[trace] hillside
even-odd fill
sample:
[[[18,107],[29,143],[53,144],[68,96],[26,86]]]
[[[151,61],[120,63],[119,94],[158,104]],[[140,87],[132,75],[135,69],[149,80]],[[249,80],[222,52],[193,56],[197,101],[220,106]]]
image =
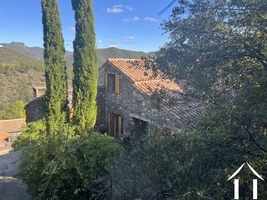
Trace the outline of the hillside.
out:
[[[27,47],[24,43],[18,42],[13,42],[11,43],[0,43],[4,47],[0,47],[0,82],[1,80],[0,88],[0,110],[8,106],[13,102],[18,100],[22,100],[26,103],[30,101],[33,98],[32,87],[37,86],[45,86],[44,70],[43,57],[43,48],[37,47]],[[105,49],[98,49],[98,65],[99,67],[106,62],[107,58],[140,58],[143,56],[154,55],[154,53],[148,53],[124,50],[119,49],[115,48],[109,48]],[[72,52],[66,52],[66,60],[68,68],[67,73],[70,80],[72,77],[72,70],[73,56]]]
[[[0,49],[0,69],[6,66],[10,67],[14,67],[18,69],[21,69],[21,67],[25,67],[29,69],[35,69],[39,71],[43,71],[44,70],[44,66],[43,62],[37,60],[27,56],[19,52],[8,48],[2,47]]]
[[[18,52],[8,48],[2,47],[0,49],[0,82],[1,80],[0,89],[0,110],[11,104],[13,102],[17,100],[23,100],[24,102],[28,102],[32,99],[33,95],[32,91],[32,87],[36,86],[45,85],[44,70],[44,64],[40,61],[36,60]]]
[[[146,56],[150,55],[152,56],[156,54],[154,52],[146,53],[145,53],[141,51],[134,51],[119,49],[114,47],[110,47],[110,48],[103,49],[99,49],[97,50],[98,58],[98,67],[100,67],[106,62],[108,58],[122,58],[137,59]],[[66,57],[67,62],[67,66],[72,66],[73,61],[73,57],[74,56],[70,55]]]
[[[106,62],[107,58],[140,58],[143,56],[154,55],[155,53],[154,52],[146,53],[145,53],[141,51],[133,51],[120,49],[112,47],[110,48],[102,49],[98,49],[98,67],[102,66],[105,62]],[[15,50],[23,54],[35,59],[39,60],[43,60],[43,48],[39,47],[29,47],[24,44],[25,43],[19,42],[13,42],[9,43],[0,43],[0,45],[2,45],[7,48]],[[67,50],[66,55],[66,61],[67,67],[72,67],[73,59],[73,53]]]
[[[23,42],[12,42],[10,43],[0,43],[0,45],[1,45],[7,48],[15,50],[29,57],[33,58],[37,60],[43,60],[43,48],[37,47],[30,47],[26,46]]]

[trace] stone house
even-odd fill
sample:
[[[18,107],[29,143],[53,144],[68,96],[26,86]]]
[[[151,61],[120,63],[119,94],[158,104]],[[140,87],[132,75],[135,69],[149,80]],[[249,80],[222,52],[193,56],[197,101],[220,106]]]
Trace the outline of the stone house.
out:
[[[156,76],[151,69],[146,69],[141,59],[120,59],[110,58],[99,69],[97,100],[97,116],[95,128],[98,132],[107,133],[115,138],[130,137],[138,137],[143,131],[154,131],[158,133],[165,131],[173,131],[194,126],[196,122],[200,117],[203,110],[203,106],[193,100],[183,99],[183,89],[175,82],[166,78],[159,70]],[[26,112],[26,119],[27,123],[41,119],[45,116],[43,109],[44,104],[43,95],[46,88],[40,87],[33,88],[35,98],[25,106]],[[69,94],[73,93],[69,90]]]
[[[192,100],[183,100],[183,90],[178,84],[171,80],[164,77],[159,70],[156,76],[151,69],[145,68],[142,60],[138,59],[112,59],[107,60],[105,64],[99,68],[98,90],[97,103],[98,111],[97,116],[96,129],[101,132],[107,132],[108,134],[117,138],[124,137],[137,137],[142,131],[147,130],[154,131],[158,133],[163,131],[164,129],[170,131],[182,129],[195,125],[196,120],[199,119],[203,108],[200,104]]]
[[[44,86],[40,86],[38,87],[33,87],[33,97],[34,97],[25,107],[26,118],[26,122],[28,123],[32,122],[37,121],[44,118],[45,116],[45,102],[44,97],[46,89],[46,87]],[[68,95],[69,107],[71,107],[72,101],[72,89],[71,87],[68,91]]]

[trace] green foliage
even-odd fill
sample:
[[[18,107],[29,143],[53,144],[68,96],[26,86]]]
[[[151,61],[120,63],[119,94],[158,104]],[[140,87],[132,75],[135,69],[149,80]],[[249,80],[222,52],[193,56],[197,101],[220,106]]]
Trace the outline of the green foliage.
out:
[[[19,100],[17,101],[16,101],[11,104],[6,108],[0,112],[0,119],[4,120],[11,119],[25,118],[26,116],[25,117],[25,112],[24,108],[25,104],[23,101]]]
[[[125,154],[118,159],[113,167],[108,170],[111,175],[112,189],[111,194],[113,199],[179,199],[183,199],[183,194],[185,194],[184,199],[199,199],[200,196],[196,194],[193,195],[193,184],[191,189],[188,187],[189,183],[193,183],[193,180],[189,180],[193,177],[193,172],[189,170],[194,160],[192,153],[192,145],[191,144],[194,138],[192,134],[185,135],[184,133],[175,133],[171,134],[167,133],[163,133],[160,137],[152,133],[147,133],[140,141],[135,143],[133,150],[129,152],[125,152]]]
[[[21,53],[11,49],[2,47],[1,49],[0,47],[0,73],[4,73],[5,74],[9,73],[13,71],[19,71],[25,73],[31,70],[40,71],[38,72],[44,71],[44,64],[40,61],[33,59]]]
[[[33,99],[33,92],[32,88],[35,86],[43,86],[45,83],[44,77],[42,72],[38,72],[33,70],[31,70],[26,73],[22,73],[17,71],[11,71],[10,75],[0,73],[1,77],[0,92],[1,93],[0,98],[1,103],[0,104],[0,110],[4,110],[11,105],[11,103],[15,102],[20,100],[26,103]]]
[[[225,98],[220,94],[230,95],[235,91],[243,90],[247,85],[255,83],[267,71],[266,58],[266,16],[265,1],[225,1],[221,0],[211,1],[202,0],[200,1],[179,1],[179,6],[176,6],[170,19],[163,24],[163,30],[170,32],[171,39],[157,54],[157,62],[163,72],[178,80],[185,80],[198,91],[195,95],[207,102],[220,104]]]
[[[73,122],[76,125],[79,132],[89,131],[94,127],[96,118],[96,105],[97,83],[98,75],[97,58],[97,54],[95,45],[96,43],[94,27],[94,17],[93,13],[92,0],[87,1],[81,0],[72,0],[72,7],[75,12],[75,17],[76,23],[75,28],[76,32],[75,39],[73,43],[74,51],[74,57],[73,70],[74,74],[73,87],[73,105],[74,109]]]
[[[46,129],[45,122],[44,120],[40,120],[36,122],[34,122],[28,123],[28,124],[22,127],[21,135],[18,136],[15,141],[12,145],[13,146],[15,150],[20,150],[24,147],[26,147],[35,142],[39,140],[40,138],[45,137],[46,133]]]
[[[232,182],[226,180],[235,170],[245,162],[251,164],[261,175],[266,176],[266,131],[267,127],[266,102],[267,96],[266,83],[267,67],[266,62],[267,58],[266,1],[238,1],[234,0],[226,1],[221,0],[211,1],[207,0],[193,1],[179,1],[179,5],[174,8],[171,17],[163,25],[163,29],[170,34],[171,41],[166,44],[156,55],[156,62],[149,58],[145,59],[148,66],[155,70],[159,68],[170,77],[179,80],[186,80],[184,91],[184,96],[192,97],[206,104],[206,112],[202,122],[194,129],[192,147],[187,155],[192,155],[192,161],[188,169],[188,173],[185,180],[176,190],[176,196],[192,199],[231,199],[233,190]],[[249,170],[245,170],[239,174],[242,179],[240,186],[240,196],[251,199],[252,184]],[[258,189],[260,199],[266,199],[266,187],[263,183]]]
[[[45,97],[46,105],[46,114],[47,132],[50,134],[56,134],[61,132],[65,129],[68,118],[68,98],[67,100],[68,91],[66,69],[65,53],[64,42],[61,30],[61,26],[57,0],[42,0],[42,21],[43,25],[44,45],[44,57],[46,68],[45,67],[46,87],[46,93]]]
[[[23,149],[20,165],[19,164],[20,171],[17,177],[28,185],[28,193],[33,196],[34,199],[90,199],[92,196],[92,188],[97,180],[106,173],[104,167],[113,163],[114,159],[119,155],[122,149],[119,145],[114,142],[114,139],[106,135],[92,132],[93,133],[84,134],[80,137],[75,137],[68,140],[63,136],[67,134],[57,135],[50,135],[45,137],[41,134],[37,140]]]

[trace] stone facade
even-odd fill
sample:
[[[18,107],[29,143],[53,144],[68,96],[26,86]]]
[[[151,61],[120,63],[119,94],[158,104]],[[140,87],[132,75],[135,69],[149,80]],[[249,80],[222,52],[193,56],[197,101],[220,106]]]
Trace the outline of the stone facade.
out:
[[[99,70],[98,93],[97,104],[101,106],[101,124],[96,125],[96,129],[108,132],[113,132],[109,129],[116,131],[115,124],[110,125],[114,121],[110,121],[109,114],[121,117],[121,127],[117,128],[122,132],[117,134],[112,133],[115,137],[124,136],[122,137],[134,136],[138,133],[137,129],[145,128],[153,131],[172,130],[182,129],[185,125],[186,121],[191,117],[192,113],[190,114],[189,110],[195,110],[201,108],[198,106],[190,106],[192,107],[187,109],[183,101],[177,101],[175,106],[165,105],[159,108],[155,107],[152,100],[153,89],[159,89],[160,85],[164,81],[161,79],[153,79],[144,75],[143,71],[140,67],[132,69],[131,63],[129,59],[109,59]],[[109,91],[108,87],[109,87],[110,82],[107,78],[111,75],[117,75],[119,78],[119,93],[117,93],[113,90]],[[173,82],[164,80],[169,84],[172,89],[172,92],[176,92],[176,98],[181,98],[181,88]],[[199,111],[194,112],[197,116]]]
[[[154,77],[152,71],[145,68],[142,61],[137,59],[108,59],[106,63],[99,69],[97,100],[97,117],[95,130],[102,133],[106,133],[117,138],[130,137],[137,137],[143,132],[147,130],[158,132],[183,129],[194,125],[195,121],[200,117],[203,110],[202,106],[192,100],[183,100],[183,89],[175,82],[167,79],[160,75]],[[42,97],[37,97],[25,106],[26,112],[26,119],[27,123],[44,118],[44,101]],[[164,88],[164,96],[159,99],[154,99],[156,91],[160,91]],[[138,63],[138,66],[134,66],[133,63]]]
[[[44,118],[45,116],[45,110],[44,112],[45,106],[45,102],[43,97],[41,96],[42,97],[37,97],[35,98],[25,106],[26,119],[26,123],[28,123],[32,122],[37,121]]]
[[[44,98],[46,89],[45,87],[33,87],[33,100],[28,103],[25,107],[26,117],[26,122],[28,123],[32,122],[37,121],[44,118],[45,116],[45,102]],[[68,105],[70,109],[72,106],[72,89],[69,89],[68,92],[68,100],[69,104]]]

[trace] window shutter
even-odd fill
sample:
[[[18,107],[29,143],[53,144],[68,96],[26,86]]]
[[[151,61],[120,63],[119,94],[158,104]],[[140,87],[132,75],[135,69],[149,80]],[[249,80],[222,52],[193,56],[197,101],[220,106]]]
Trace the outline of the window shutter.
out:
[[[97,112],[96,125],[101,124],[101,105],[99,104],[97,104]]]
[[[108,74],[104,74],[104,80],[105,90],[107,93],[108,89]]]
[[[161,127],[156,127],[156,133],[162,133],[163,132],[163,128]]]
[[[112,113],[108,113],[108,135],[112,136],[113,138],[114,136],[114,123],[113,114]]]
[[[116,94],[120,94],[120,75],[116,74],[118,75],[115,75],[115,92]]]
[[[120,116],[118,116],[118,128],[117,132],[118,130],[117,137],[120,138],[121,137],[122,131],[122,117]]]
[[[156,127],[156,131],[155,129],[157,140],[160,140],[162,135],[161,133],[163,132],[163,128],[161,127]]]

